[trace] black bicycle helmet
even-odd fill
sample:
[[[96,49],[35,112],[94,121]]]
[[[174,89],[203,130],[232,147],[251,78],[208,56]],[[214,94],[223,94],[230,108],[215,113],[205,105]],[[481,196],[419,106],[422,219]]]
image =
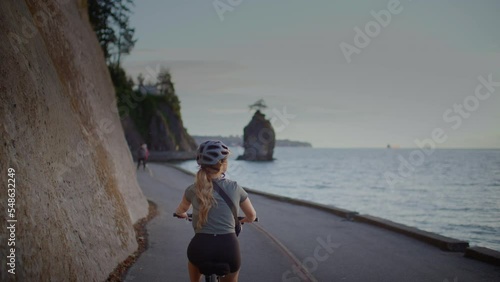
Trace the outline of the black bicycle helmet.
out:
[[[199,165],[213,165],[223,159],[227,157],[230,151],[226,145],[220,141],[214,141],[210,140],[204,142],[199,145],[197,152],[197,156],[196,160]]]

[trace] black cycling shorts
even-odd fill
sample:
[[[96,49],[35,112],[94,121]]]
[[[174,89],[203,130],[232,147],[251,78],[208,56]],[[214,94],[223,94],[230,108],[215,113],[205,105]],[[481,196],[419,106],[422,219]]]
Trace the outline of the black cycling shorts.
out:
[[[217,235],[211,234],[197,233],[192,239],[188,247],[187,252],[188,258],[191,263],[197,266],[204,262],[227,263],[230,267],[230,272],[233,273],[239,270],[241,265],[241,258],[238,239],[235,233],[223,234]]]

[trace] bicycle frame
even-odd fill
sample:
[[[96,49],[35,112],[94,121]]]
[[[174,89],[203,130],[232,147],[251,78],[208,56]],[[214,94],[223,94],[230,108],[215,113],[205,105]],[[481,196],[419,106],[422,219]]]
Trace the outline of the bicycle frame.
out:
[[[208,276],[207,275],[203,275],[205,276],[205,282],[220,282],[220,277],[214,274],[212,274]]]

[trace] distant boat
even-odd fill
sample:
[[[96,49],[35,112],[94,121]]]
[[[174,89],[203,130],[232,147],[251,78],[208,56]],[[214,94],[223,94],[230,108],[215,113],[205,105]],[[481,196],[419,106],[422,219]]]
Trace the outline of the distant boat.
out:
[[[387,149],[391,149],[391,145],[389,144],[387,144]]]

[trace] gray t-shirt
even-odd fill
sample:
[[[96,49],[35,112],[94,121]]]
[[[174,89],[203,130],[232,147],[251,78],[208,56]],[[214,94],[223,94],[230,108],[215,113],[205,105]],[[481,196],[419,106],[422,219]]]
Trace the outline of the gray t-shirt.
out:
[[[185,198],[193,205],[193,219],[192,223],[196,233],[220,234],[235,233],[235,221],[231,209],[220,195],[214,189],[213,194],[217,204],[210,209],[208,215],[208,219],[205,225],[200,230],[196,230],[196,225],[198,220],[199,206],[195,191],[196,187],[193,183],[185,191]],[[239,211],[239,204],[247,199],[248,195],[246,191],[234,181],[227,179],[218,179],[214,180],[229,197],[233,202]]]

